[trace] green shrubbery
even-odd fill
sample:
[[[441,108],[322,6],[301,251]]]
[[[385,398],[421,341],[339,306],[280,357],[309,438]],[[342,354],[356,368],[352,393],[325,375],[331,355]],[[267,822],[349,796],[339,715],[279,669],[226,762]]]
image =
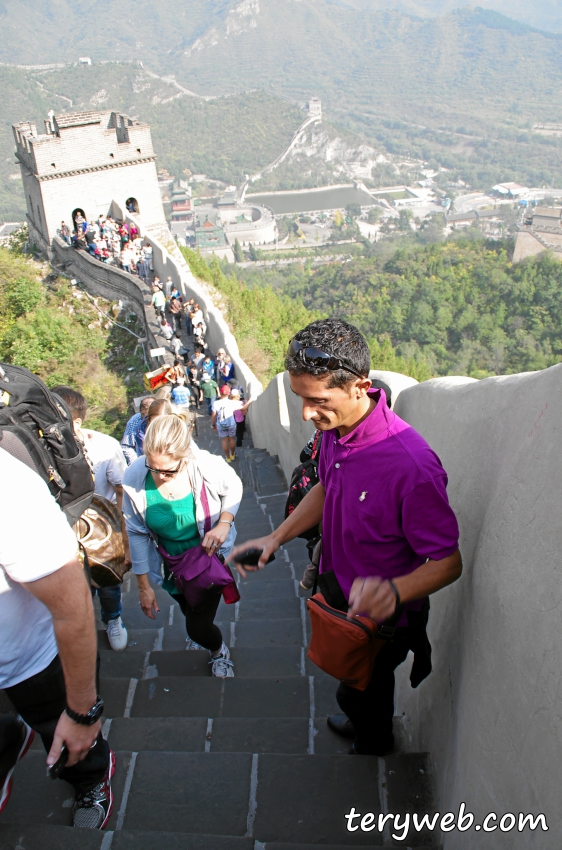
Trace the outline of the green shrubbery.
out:
[[[208,265],[200,254],[185,248],[181,248],[195,276],[213,285],[223,296],[227,309],[227,318],[238,343],[242,357],[265,384],[278,372],[283,371],[285,354],[290,340],[297,331],[316,319],[333,314],[324,304],[318,310],[307,298],[308,306],[303,305],[304,293],[275,291],[269,283],[270,273],[260,270],[254,270],[249,285],[232,274],[227,276],[215,258]],[[372,357],[372,368],[401,372],[422,381],[432,376],[424,357],[402,357],[397,354],[389,339],[383,335],[381,339],[367,335]]]
[[[145,368],[141,352],[133,353],[137,342],[133,336],[104,319],[85,294],[70,286],[67,281],[49,273],[49,267],[5,249],[0,249],[0,360],[30,369],[49,385],[68,384],[82,392],[90,404],[87,425],[121,438],[123,424],[129,415],[128,402],[132,396],[141,393],[140,375]],[[112,305],[100,299],[95,299],[105,313]],[[130,318],[127,322],[138,332],[135,318]],[[126,370],[134,366],[132,374]]]
[[[372,343],[373,366],[380,357],[385,365],[378,367],[407,372],[418,378],[434,375],[462,374],[480,378],[490,375],[541,369],[562,361],[562,264],[548,255],[513,265],[509,257],[510,242],[491,243],[476,237],[423,246],[411,242],[406,246],[381,255],[315,268],[295,264],[285,268],[245,270],[243,274],[251,285],[271,286],[277,293],[295,299],[325,315],[336,315],[356,324]]]

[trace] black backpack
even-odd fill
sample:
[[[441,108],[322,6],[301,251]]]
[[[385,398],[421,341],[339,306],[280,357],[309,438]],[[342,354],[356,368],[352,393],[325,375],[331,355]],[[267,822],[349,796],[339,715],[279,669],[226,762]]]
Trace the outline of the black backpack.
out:
[[[25,368],[0,363],[0,447],[34,470],[46,481],[52,494],[65,514],[70,525],[74,524],[91,502],[94,491],[94,480],[92,471],[83,451],[74,434],[71,414],[65,402],[49,390],[39,378]]]
[[[313,438],[310,453],[305,449],[301,454],[301,459],[309,457],[293,470],[287,499],[285,507],[285,519],[291,514],[312,488],[319,482],[318,473],[318,460],[323,432],[317,430]],[[319,527],[316,525],[301,534],[297,537],[310,541],[319,537]]]

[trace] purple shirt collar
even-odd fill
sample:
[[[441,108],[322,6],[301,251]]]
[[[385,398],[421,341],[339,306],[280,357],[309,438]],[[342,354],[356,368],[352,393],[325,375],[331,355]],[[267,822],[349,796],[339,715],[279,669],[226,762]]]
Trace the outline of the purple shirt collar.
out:
[[[366,418],[355,428],[345,436],[339,438],[337,429],[331,429],[336,441],[341,445],[349,449],[357,448],[368,444],[370,445],[383,439],[388,435],[387,433],[397,422],[401,422],[387,405],[386,395],[383,389],[376,388],[368,391],[369,398],[377,400],[376,406]]]

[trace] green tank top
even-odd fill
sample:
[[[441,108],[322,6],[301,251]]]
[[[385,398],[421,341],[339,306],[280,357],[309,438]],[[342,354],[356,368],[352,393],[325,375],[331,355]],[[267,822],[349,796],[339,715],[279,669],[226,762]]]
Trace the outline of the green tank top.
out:
[[[200,544],[201,540],[196,522],[195,503],[193,492],[184,498],[173,501],[165,499],[158,490],[151,475],[147,474],[145,486],[147,500],[146,523],[149,529],[157,535],[160,544],[171,556],[179,555],[191,548]],[[163,589],[171,593],[176,594],[175,584],[165,564]]]

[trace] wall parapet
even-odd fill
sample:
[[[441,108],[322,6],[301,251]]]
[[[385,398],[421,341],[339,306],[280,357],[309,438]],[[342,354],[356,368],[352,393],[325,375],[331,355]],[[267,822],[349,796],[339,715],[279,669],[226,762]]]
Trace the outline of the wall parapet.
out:
[[[120,301],[129,306],[142,323],[149,348],[157,348],[160,344],[155,336],[156,324],[148,312],[151,302],[150,288],[143,283],[140,279],[109,264],[105,264],[91,256],[87,252],[68,246],[60,237],[55,237],[51,242],[50,258],[53,265],[60,267],[67,274],[78,279],[92,295],[115,301]]]
[[[504,812],[544,813],[550,831],[539,833],[541,850],[558,850],[562,821],[558,797],[562,732],[559,704],[562,658],[559,647],[562,624],[560,485],[562,478],[561,430],[562,414],[562,363],[542,371],[476,380],[462,376],[451,376],[418,383],[394,373],[377,373],[392,388],[396,413],[420,433],[440,457],[447,472],[449,499],[459,521],[464,571],[460,580],[432,596],[428,632],[433,649],[433,673],[415,689],[410,688],[408,661],[397,669],[396,713],[402,717],[405,734],[412,751],[429,751],[436,783],[437,811],[458,812],[461,801],[480,824],[488,813],[496,812],[498,824]],[[252,409],[252,431],[255,445],[277,455],[288,481],[304,444],[313,432],[313,424],[301,421],[300,401],[290,390],[287,372],[271,382]],[[529,850],[537,845],[537,834],[528,828],[516,836],[494,832],[493,848]],[[473,850],[474,833],[456,831],[435,837],[446,850]]]

